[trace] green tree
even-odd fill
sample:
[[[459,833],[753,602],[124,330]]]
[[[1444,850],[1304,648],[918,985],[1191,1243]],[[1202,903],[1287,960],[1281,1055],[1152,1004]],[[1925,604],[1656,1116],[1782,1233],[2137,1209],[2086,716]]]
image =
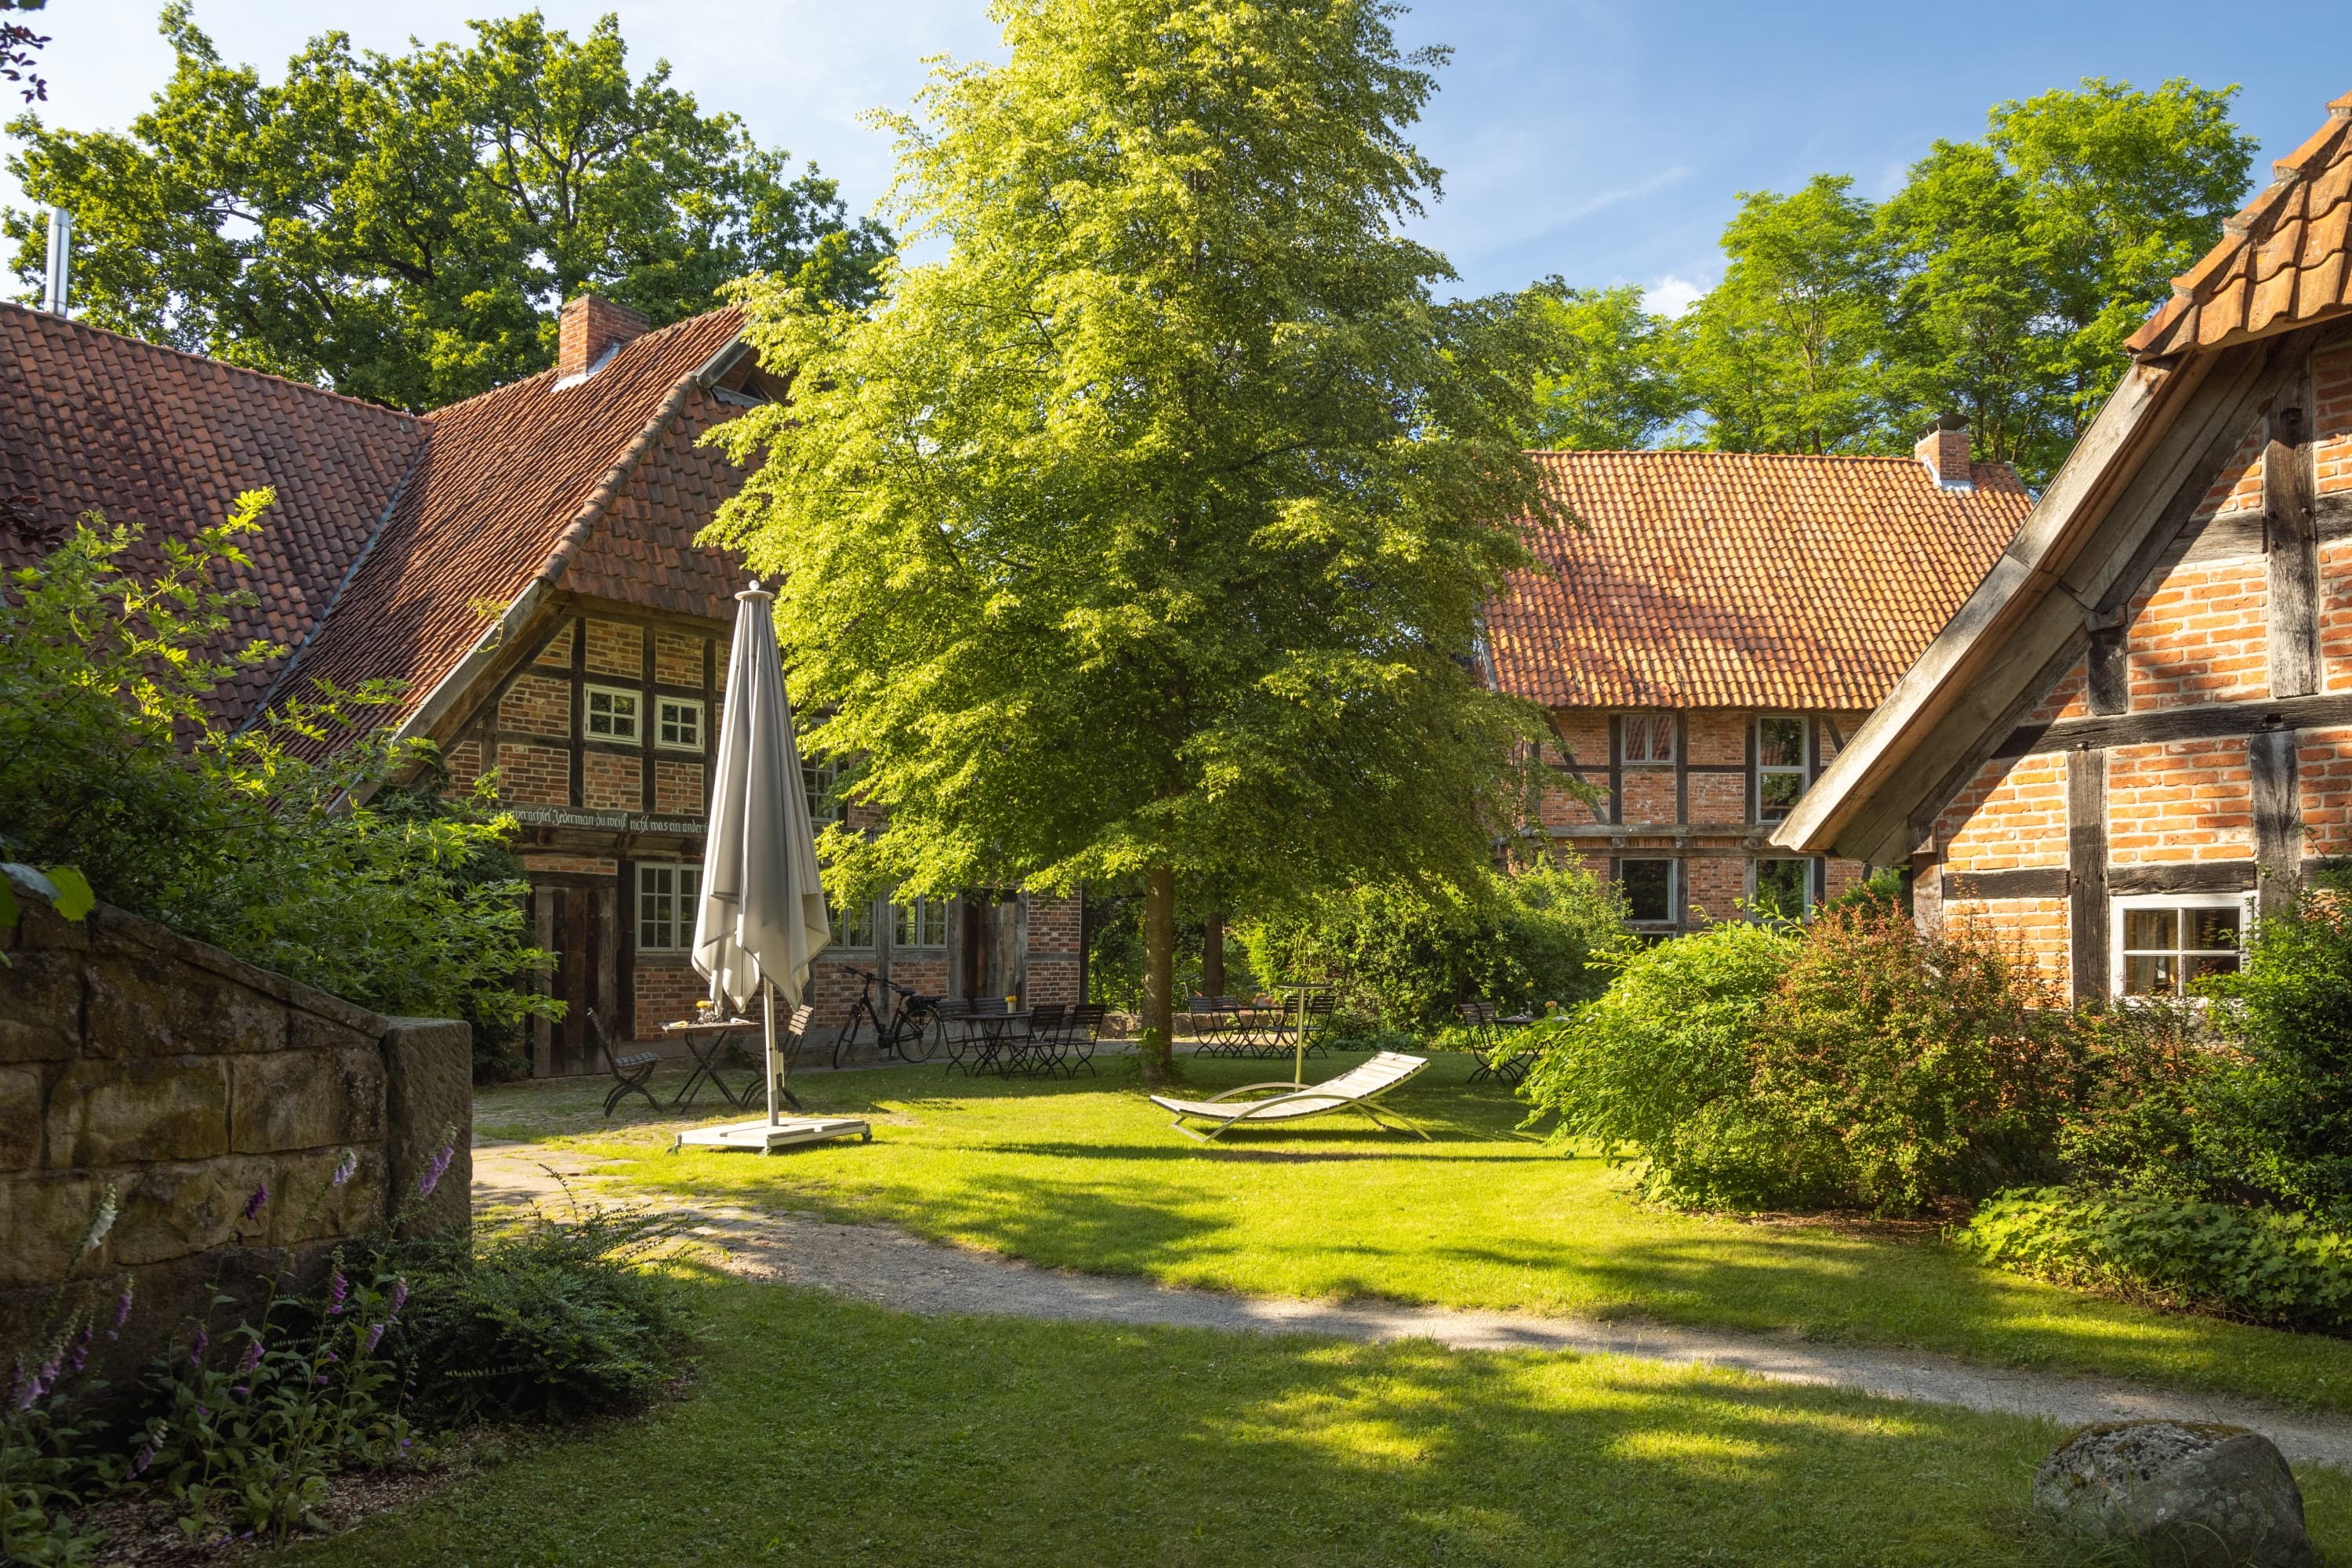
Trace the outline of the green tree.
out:
[[[1527,291],[1520,301],[1543,342],[1543,367],[1535,384],[1536,416],[1522,436],[1528,447],[1557,450],[1633,449],[1654,446],[1690,415],[1693,405],[1676,362],[1676,323],[1643,309],[1642,290],[1630,285],[1602,289],[1575,289],[1556,275]]]
[[[1887,361],[1892,274],[1869,202],[1853,194],[1851,177],[1818,175],[1794,194],[1747,193],[1720,242],[1728,262],[1722,281],[1694,307],[1685,364],[1690,392],[1706,416],[1716,449],[1819,453],[1867,452],[1886,449],[1893,438]]]
[[[1380,0],[1231,5],[1213,0],[998,0],[1003,62],[940,65],[913,114],[884,118],[898,137],[898,212],[944,256],[895,274],[887,309],[857,313],[773,279],[745,289],[761,351],[801,368],[794,405],[731,421],[715,438],[763,464],[713,531],[782,578],[777,615],[799,704],[832,710],[811,746],[858,763],[850,790],[888,815],[875,838],[828,833],[829,876],[845,886],[1066,888],[1083,879],[1140,878],[1146,892],[1145,1071],[1167,1074],[1179,879],[1237,914],[1349,880],[1437,885],[1475,875],[1507,810],[1508,758],[1536,734],[1532,712],[1484,689],[1470,671],[1480,605],[1524,550],[1509,520],[1549,509],[1516,434],[1532,415],[1533,341],[1512,302],[1433,303],[1446,262],[1399,232],[1439,175],[1406,140],[1443,55],[1399,50]]]
[[[475,25],[471,47],[420,46],[399,57],[353,49],[346,34],[325,33],[291,59],[282,83],[224,61],[181,0],[161,20],[177,58],[173,77],[127,133],[53,130],[28,114],[8,127],[24,143],[8,165],[30,197],[76,213],[78,312],[95,324],[406,408],[432,407],[545,367],[554,353],[554,307],[589,288],[642,310],[657,325],[713,307],[720,286],[755,269],[796,272],[830,236],[824,280],[844,300],[866,299],[888,237],[870,222],[848,227],[835,184],[754,143],[731,114],[703,115],[692,97],[669,86],[666,63],[633,79],[616,19],[608,15],[578,41],[532,14]],[[37,283],[46,232],[37,215],[10,211],[4,219],[19,279]]]

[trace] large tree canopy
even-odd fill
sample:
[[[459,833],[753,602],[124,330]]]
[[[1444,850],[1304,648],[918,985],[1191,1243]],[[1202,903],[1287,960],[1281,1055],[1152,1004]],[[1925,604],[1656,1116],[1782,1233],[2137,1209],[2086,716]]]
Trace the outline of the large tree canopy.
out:
[[[998,0],[1004,62],[940,66],[912,114],[886,120],[900,142],[897,202],[908,232],[946,253],[890,279],[887,309],[857,313],[772,280],[746,290],[762,352],[799,367],[795,401],[725,425],[715,437],[765,462],[714,530],[782,579],[777,618],[803,710],[830,710],[810,743],[856,763],[849,792],[888,811],[877,837],[829,834],[831,878],[935,894],[973,885],[1063,888],[1082,878],[1139,878],[1147,888],[1146,1064],[1166,1070],[1176,884],[1213,908],[1253,909],[1351,880],[1446,881],[1484,866],[1514,742],[1535,734],[1529,711],[1486,690],[1472,670],[1479,608],[1502,571],[1524,558],[1513,521],[1542,503],[1516,432],[1533,416],[1523,320],[1506,304],[1433,302],[1447,264],[1399,232],[1438,174],[1407,142],[1439,56],[1400,52],[1381,0]]]
[[[794,273],[830,236],[824,276],[847,303],[866,299],[888,237],[872,223],[848,226],[835,184],[753,142],[731,114],[703,115],[691,96],[669,87],[665,63],[633,79],[614,16],[576,41],[535,14],[475,25],[471,46],[419,46],[400,56],[354,51],[345,34],[323,34],[290,61],[282,83],[225,62],[179,0],[161,24],[178,58],[173,79],[127,133],[54,130],[27,115],[8,128],[23,142],[9,166],[32,198],[74,211],[78,313],[97,324],[397,405],[421,409],[470,395],[552,363],[554,307],[586,288],[636,308],[658,324],[713,307],[719,286],[756,269]],[[38,280],[45,233],[37,215],[6,214],[19,279]]]

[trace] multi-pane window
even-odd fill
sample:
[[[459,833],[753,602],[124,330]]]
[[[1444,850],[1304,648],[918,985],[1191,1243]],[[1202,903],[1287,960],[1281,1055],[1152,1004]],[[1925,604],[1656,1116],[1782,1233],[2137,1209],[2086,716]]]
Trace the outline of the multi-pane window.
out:
[[[836,797],[838,765],[831,760],[814,761],[803,755],[801,767],[813,825],[820,828],[827,823],[845,820],[846,816],[845,804]]]
[[[1625,764],[1670,763],[1675,761],[1673,716],[1668,713],[1633,712],[1621,715],[1621,761]]]
[[[893,946],[898,949],[922,948],[944,948],[947,943],[948,902],[940,900],[918,899],[908,902],[893,904]]]
[[[1754,863],[1755,883],[1751,904],[1757,914],[1797,921],[1806,918],[1812,901],[1814,861],[1801,858],[1759,859]]]
[[[845,948],[872,948],[875,943],[874,900],[860,900],[845,905],[836,900],[830,901],[830,912],[835,944]]]
[[[690,864],[639,863],[637,869],[637,945],[640,951],[677,951],[691,946],[696,918],[695,905],[699,887],[700,868]]]
[[[1675,862],[1669,858],[1624,858],[1618,861],[1617,876],[1626,900],[1629,921],[1637,923],[1670,923],[1675,920]]]
[[[1758,783],[1759,821],[1770,822],[1786,818],[1809,784],[1809,725],[1802,715],[1773,715],[1758,719]]]
[[[640,736],[640,694],[630,690],[592,686],[586,688],[585,732],[589,738],[617,742],[636,742]]]
[[[700,752],[704,748],[704,705],[700,700],[663,697],[656,700],[656,741],[658,747]]]
[[[2190,899],[2134,899],[2118,900],[2113,915],[2117,944],[2117,987],[2126,995],[2181,995],[2202,978],[2238,971],[2248,904],[2243,897],[2230,895]]]

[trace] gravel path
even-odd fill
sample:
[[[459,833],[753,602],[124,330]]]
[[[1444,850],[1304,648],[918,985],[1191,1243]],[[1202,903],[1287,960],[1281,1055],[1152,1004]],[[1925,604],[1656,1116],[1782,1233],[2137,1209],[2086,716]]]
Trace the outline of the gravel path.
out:
[[[1792,1337],[1748,1335],[1633,1321],[1597,1321],[1506,1312],[1377,1304],[1345,1305],[1169,1288],[1140,1279],[1047,1269],[985,1252],[933,1245],[885,1226],[841,1224],[727,1205],[690,1205],[694,1235],[720,1249],[726,1268],[743,1276],[812,1286],[901,1311],[1177,1325],[1225,1331],[1318,1335],[1367,1342],[1408,1338],[1427,1339],[1454,1349],[1560,1351],[1733,1368],[1778,1382],[1848,1387],[1880,1396],[2050,1419],[2065,1426],[2157,1416],[2239,1424],[2269,1435],[2289,1458],[2352,1470],[2352,1419],[2326,1414],[2288,1412],[2235,1396],[2161,1390],[2116,1380],[1990,1367],[1931,1354],[1811,1343]],[[538,1145],[478,1146],[474,1152],[474,1194],[477,1209],[555,1199],[561,1190]],[[569,1157],[553,1162],[555,1172],[577,1189],[596,1184],[593,1165]]]

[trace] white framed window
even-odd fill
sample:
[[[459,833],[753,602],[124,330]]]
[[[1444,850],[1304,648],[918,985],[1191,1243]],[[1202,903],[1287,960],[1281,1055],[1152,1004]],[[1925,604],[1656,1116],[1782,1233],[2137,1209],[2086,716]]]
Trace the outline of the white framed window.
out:
[[[641,694],[635,690],[591,685],[585,688],[585,733],[590,739],[633,742],[640,740]]]
[[[1671,764],[1675,760],[1675,729],[1673,714],[1658,712],[1628,712],[1620,716],[1621,762],[1625,764]]]
[[[1628,921],[1638,924],[1664,924],[1675,921],[1677,876],[1677,862],[1668,858],[1623,858],[1616,862],[1616,878],[1626,898]]]
[[[704,703],[698,700],[660,697],[656,700],[656,743],[658,748],[699,752],[704,750]]]
[[[1752,884],[1749,895],[1750,907],[1758,915],[1796,921],[1808,919],[1814,905],[1815,861],[1809,858],[1769,858],[1752,861]]]
[[[688,864],[640,862],[637,867],[637,948],[644,952],[682,951],[691,946],[696,916],[695,906],[699,889],[700,867]]]
[[[846,805],[835,795],[839,773],[838,764],[832,760],[812,760],[803,754],[801,766],[813,826],[820,829],[827,823],[846,820]]]
[[[1766,715],[1757,719],[1759,822],[1784,820],[1802,795],[1810,781],[1810,724],[1803,715]]]
[[[2111,981],[2116,995],[2185,996],[2199,979],[2235,972],[2241,967],[2242,937],[2252,923],[2252,893],[2226,894],[2130,896],[2113,900],[2110,914]]]
[[[929,948],[944,949],[947,944],[948,901],[918,898],[906,902],[893,902],[893,947],[899,950]]]
[[[829,910],[835,944],[844,948],[872,948],[875,944],[875,900],[863,900],[845,905],[829,900]]]

